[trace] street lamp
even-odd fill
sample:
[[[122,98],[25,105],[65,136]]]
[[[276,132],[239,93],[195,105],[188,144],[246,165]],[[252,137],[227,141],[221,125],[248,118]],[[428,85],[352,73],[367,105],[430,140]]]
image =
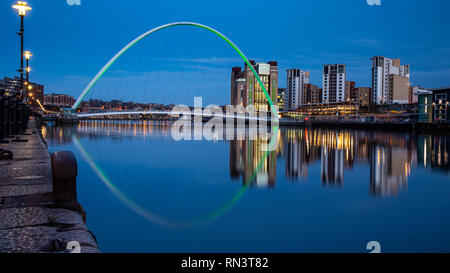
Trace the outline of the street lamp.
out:
[[[19,71],[21,75],[21,97],[22,95],[24,90],[23,67],[23,60],[24,54],[23,50],[24,38],[24,18],[26,14],[26,12],[33,9],[26,4],[28,3],[23,1],[19,1],[14,5],[12,7],[17,10],[21,19],[21,25],[20,32],[18,32],[19,37],[20,35],[21,41],[21,45],[20,62],[21,66]]]
[[[25,51],[24,54],[24,56],[26,60],[26,84],[28,89],[29,85],[29,73],[31,70],[31,68],[29,66],[29,61],[32,56],[31,52],[29,51]]]
[[[26,103],[31,105],[32,104],[32,100],[34,97],[34,95],[32,89],[33,89],[31,85],[28,85],[26,92],[28,94],[27,98]]]

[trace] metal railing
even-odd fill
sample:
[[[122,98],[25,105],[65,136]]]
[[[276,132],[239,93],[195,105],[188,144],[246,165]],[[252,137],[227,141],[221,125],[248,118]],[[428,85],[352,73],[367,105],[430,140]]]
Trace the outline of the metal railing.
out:
[[[27,105],[18,98],[7,95],[5,95],[4,91],[0,90],[0,142],[4,143],[8,142],[7,138],[17,138],[20,134],[24,133],[27,128],[29,118],[31,114],[31,111],[28,105]]]

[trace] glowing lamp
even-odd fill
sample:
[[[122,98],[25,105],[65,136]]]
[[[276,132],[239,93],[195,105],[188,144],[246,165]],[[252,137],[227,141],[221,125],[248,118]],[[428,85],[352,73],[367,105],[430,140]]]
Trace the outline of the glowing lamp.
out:
[[[27,11],[31,10],[32,8],[26,4],[28,3],[23,1],[18,1],[15,5],[11,6],[15,9],[18,10],[20,16],[25,16]]]
[[[28,60],[33,56],[30,51],[25,51],[24,53],[24,57]]]

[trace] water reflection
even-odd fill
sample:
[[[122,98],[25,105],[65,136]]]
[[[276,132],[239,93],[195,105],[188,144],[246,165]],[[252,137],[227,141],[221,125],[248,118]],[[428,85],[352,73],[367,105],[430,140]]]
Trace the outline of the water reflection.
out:
[[[370,194],[374,196],[395,196],[406,189],[408,185],[408,179],[415,168],[421,167],[445,173],[450,174],[449,156],[450,142],[450,135],[441,135],[398,133],[371,131],[293,128],[281,128],[278,135],[278,150],[269,153],[261,162],[264,152],[261,151],[263,140],[237,140],[229,141],[229,173],[232,180],[241,180],[244,185],[254,187],[275,187],[277,180],[277,165],[284,161],[284,176],[286,180],[291,181],[304,182],[310,179],[308,169],[315,164],[320,164],[320,179],[323,186],[328,187],[344,187],[346,171],[354,169],[356,165],[370,169],[364,172],[361,181],[369,181]],[[165,137],[170,138],[171,123],[162,121],[122,121],[118,122],[108,121],[85,121],[76,126],[52,127],[42,127],[42,133],[46,139],[56,144],[70,143],[74,134],[79,138],[110,138],[114,139],[129,138]]]
[[[174,141],[171,136],[171,123],[146,121],[98,121],[83,122],[76,126],[54,127],[43,127],[42,131],[49,145],[49,150],[71,150],[76,154],[79,165],[78,189],[80,201],[88,212],[90,229],[94,231],[105,252],[203,252],[207,251],[244,252],[342,252],[365,252],[367,242],[374,239],[381,242],[386,252],[425,251],[448,251],[450,221],[446,221],[450,209],[449,164],[448,159],[450,135],[438,135],[346,130],[291,128],[281,128],[278,134],[278,150],[267,154],[261,152],[262,140],[208,141]]]
[[[271,187],[275,186],[276,178],[276,152],[274,151],[268,153],[267,157],[263,158],[266,152],[262,152],[262,146],[267,143],[262,140],[234,140],[230,142],[230,175],[232,179],[236,180],[242,177],[243,184],[251,183],[251,186],[264,187]],[[251,178],[252,175],[256,175],[254,179]]]
[[[333,130],[321,129],[312,130],[304,129],[286,129],[281,131],[282,138],[280,149],[283,151],[279,154],[286,156],[286,177],[299,180],[306,179],[308,172],[308,165],[320,160],[322,184],[326,186],[342,186],[346,169],[353,169],[355,163],[369,164],[370,170],[366,177],[361,177],[364,181],[369,181],[371,194],[377,196],[395,196],[401,191],[407,188],[408,178],[411,174],[411,169],[417,167],[424,167],[449,172],[449,163],[448,158],[450,137],[446,135],[419,135],[366,131]]]

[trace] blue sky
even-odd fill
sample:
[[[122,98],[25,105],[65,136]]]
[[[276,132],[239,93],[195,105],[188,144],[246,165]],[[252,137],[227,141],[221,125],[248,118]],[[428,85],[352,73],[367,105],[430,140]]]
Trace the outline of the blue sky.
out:
[[[411,64],[413,84],[428,87],[450,86],[450,22],[446,17],[450,8],[450,0],[381,0],[381,6],[369,6],[365,0],[349,0],[233,1],[171,0],[159,1],[135,0],[132,5],[127,0],[81,0],[81,6],[69,6],[65,0],[28,0],[34,9],[25,20],[26,28],[25,47],[34,53],[31,80],[45,85],[46,92],[63,92],[77,96],[88,82],[113,55],[132,39],[151,28],[173,21],[193,21],[214,27],[229,37],[251,58],[262,61],[277,60],[280,67],[280,88],[285,86],[285,70],[289,68],[300,68],[311,71],[313,83],[321,85],[321,65],[329,63],[347,63],[347,79],[356,81],[358,86],[370,86],[371,79],[370,66],[370,57],[377,55],[402,59],[402,63]],[[19,18],[11,6],[14,1],[4,0],[0,4],[0,33],[1,37],[0,66],[0,76],[13,76],[18,66],[18,36]],[[220,53],[226,52],[225,56],[208,56],[185,55],[186,63],[203,64],[226,59],[228,53],[223,49]],[[224,79],[229,79],[228,65],[242,65],[238,62],[223,62]],[[145,73],[145,66],[141,66],[140,71]]]

